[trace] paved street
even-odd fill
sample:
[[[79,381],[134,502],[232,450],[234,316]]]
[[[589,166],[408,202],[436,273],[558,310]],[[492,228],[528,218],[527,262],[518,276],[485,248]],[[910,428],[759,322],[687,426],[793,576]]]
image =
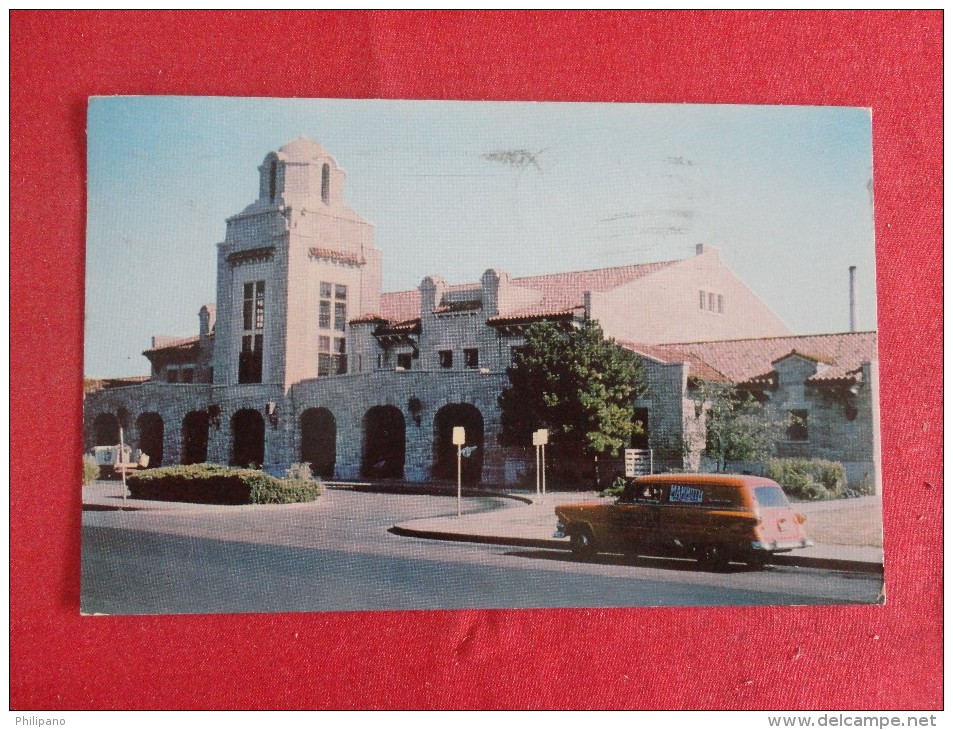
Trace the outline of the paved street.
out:
[[[759,605],[876,602],[881,584],[879,576],[785,567],[756,572],[741,568],[725,574],[703,573],[689,561],[604,557],[592,562],[579,562],[563,551],[423,540],[387,533],[392,524],[410,519],[455,514],[456,499],[434,496],[365,494],[330,490],[317,503],[285,506],[229,507],[154,504],[146,511],[84,511],[82,607],[84,613],[182,613],[402,609],[689,605]],[[467,512],[521,508],[517,503],[499,498],[465,499]]]

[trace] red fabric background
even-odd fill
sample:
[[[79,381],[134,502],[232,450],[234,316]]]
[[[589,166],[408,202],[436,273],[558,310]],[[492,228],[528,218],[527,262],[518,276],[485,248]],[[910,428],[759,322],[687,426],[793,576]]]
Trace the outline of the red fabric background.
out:
[[[475,13],[21,12],[11,14],[11,441],[11,707],[18,709],[143,708],[938,708],[941,704],[941,569],[942,15],[938,12],[819,12]],[[478,611],[80,618],[79,613],[80,498],[79,478],[85,203],[85,108],[88,95],[143,94],[843,105],[873,107],[888,603],[882,607]],[[46,468],[37,471],[37,448]]]

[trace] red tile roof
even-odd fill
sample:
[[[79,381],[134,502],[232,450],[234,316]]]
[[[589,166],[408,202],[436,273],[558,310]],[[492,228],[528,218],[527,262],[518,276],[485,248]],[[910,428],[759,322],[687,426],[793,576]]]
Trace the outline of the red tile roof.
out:
[[[560,315],[583,307],[584,291],[605,292],[679,262],[676,260],[572,272],[512,278],[511,283],[515,286],[542,292],[542,298],[533,304],[506,313],[500,318],[505,320]],[[419,316],[420,299],[418,290],[384,293],[381,298],[382,315],[392,321],[404,320]],[[456,291],[479,288],[479,283],[449,286],[448,291]]]
[[[404,321],[420,315],[420,294],[418,290],[404,291],[381,294],[381,316],[390,321]]]
[[[131,377],[95,379],[84,378],[84,395],[101,390],[137,385],[148,381],[152,378],[149,376],[129,376]]]
[[[349,321],[351,325],[360,324],[369,324],[386,323],[387,319],[378,314],[370,313],[366,313]]]
[[[618,342],[619,345],[638,354],[643,355],[660,362],[666,363],[685,362],[689,363],[689,377],[697,378],[702,380],[723,382],[729,379],[694,353],[666,348],[658,345],[649,345],[626,342]]]
[[[190,349],[197,345],[199,341],[199,336],[192,336],[188,337],[176,338],[163,342],[161,345],[145,350],[142,354],[153,353],[161,351],[180,349],[183,350]]]
[[[857,332],[829,334],[793,336],[655,345],[652,349],[676,358],[686,355],[696,358],[732,382],[738,383],[768,377],[773,369],[773,364],[794,352],[819,362],[819,372],[808,380],[817,383],[856,379],[862,364],[877,358],[877,343],[876,332]]]

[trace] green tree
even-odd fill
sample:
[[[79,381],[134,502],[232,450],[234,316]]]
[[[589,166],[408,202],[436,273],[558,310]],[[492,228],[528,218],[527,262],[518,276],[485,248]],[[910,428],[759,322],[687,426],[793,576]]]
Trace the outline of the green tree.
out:
[[[499,439],[503,446],[530,446],[534,430],[545,428],[549,430],[547,457],[566,467],[581,460],[592,461],[596,467],[601,454],[618,455],[639,427],[633,421],[634,401],[644,389],[641,366],[634,354],[620,347],[606,337],[597,323],[588,322],[567,332],[550,322],[541,322],[527,328],[524,346],[517,351],[513,364],[507,371],[510,384],[499,397],[502,424]],[[593,472],[598,485],[599,476],[597,467]]]
[[[726,460],[759,460],[771,454],[779,434],[780,425],[768,419],[761,404],[750,393],[738,391],[732,383],[703,382],[698,385],[693,395],[698,411],[705,413],[705,454],[717,462],[717,471],[725,471]]]

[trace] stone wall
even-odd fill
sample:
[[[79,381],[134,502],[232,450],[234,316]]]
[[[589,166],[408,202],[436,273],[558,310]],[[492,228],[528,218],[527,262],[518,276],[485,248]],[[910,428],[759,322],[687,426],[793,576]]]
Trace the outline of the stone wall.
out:
[[[163,419],[163,465],[180,464],[182,441],[182,422],[190,411],[207,411],[212,387],[207,384],[174,384],[159,382],[146,382],[139,385],[102,390],[86,395],[84,403],[84,427],[83,431],[84,451],[89,451],[96,445],[93,424],[100,414],[125,414],[123,426],[125,441],[135,449],[140,447],[140,436],[136,425],[141,414],[156,413]]]
[[[405,478],[411,480],[430,480],[434,454],[434,420],[439,409],[449,404],[467,403],[477,408],[482,415],[484,431],[483,482],[506,482],[505,454],[495,439],[500,427],[497,399],[506,382],[506,375],[461,371],[411,371],[404,372],[384,371],[303,381],[291,389],[288,397],[294,418],[282,418],[281,462],[290,463],[300,460],[301,433],[299,427],[301,414],[308,408],[326,408],[334,415],[337,432],[335,477],[345,479],[360,478],[365,415],[373,406],[393,406],[402,413],[406,427]],[[419,402],[420,410],[411,409],[412,398]]]

